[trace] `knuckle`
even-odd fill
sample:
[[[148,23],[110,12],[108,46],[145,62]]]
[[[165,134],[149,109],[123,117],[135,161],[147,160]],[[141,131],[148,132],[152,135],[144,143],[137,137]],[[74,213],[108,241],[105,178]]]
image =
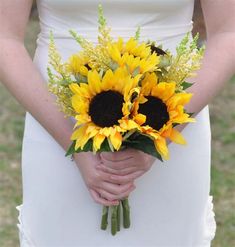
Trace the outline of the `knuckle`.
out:
[[[124,188],[120,186],[120,187],[116,189],[115,194],[118,195],[119,195],[126,191],[125,188]]]
[[[130,187],[134,184],[131,182],[129,182],[120,186],[121,188],[121,192],[123,193],[127,191],[129,188],[130,190]]]
[[[130,186],[126,187],[127,186],[123,187],[120,189],[120,193],[125,193],[129,187]]]
[[[107,195],[107,197],[106,198],[110,201],[116,200],[116,197],[113,195]]]

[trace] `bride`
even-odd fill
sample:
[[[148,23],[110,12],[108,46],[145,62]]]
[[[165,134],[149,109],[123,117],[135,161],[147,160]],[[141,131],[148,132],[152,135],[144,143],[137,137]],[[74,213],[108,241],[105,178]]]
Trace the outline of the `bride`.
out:
[[[54,98],[47,90],[47,74],[49,31],[53,30],[57,46],[65,59],[72,53],[77,51],[77,45],[67,32],[71,27],[94,43],[97,36],[97,5],[101,3],[114,37],[121,36],[127,38],[134,34],[137,26],[142,26],[140,40],[155,40],[174,53],[175,48],[184,35],[192,30],[193,0],[129,0],[90,0],[84,1],[76,0],[37,0],[40,20],[41,31],[38,37],[35,58],[31,60],[24,46],[24,34],[33,0],[0,0],[0,79],[13,95],[27,111],[25,121],[22,156],[23,194],[23,203],[17,207],[19,211],[19,232],[21,247],[71,247],[102,246],[185,247],[209,247],[215,233],[215,223],[212,208],[212,198],[209,194],[210,188],[210,130],[208,104],[234,72],[235,16],[235,1],[201,0],[207,31],[207,44],[202,66],[195,79],[189,79],[196,83],[189,90],[195,95],[186,109],[190,112],[195,112],[197,123],[185,127],[182,131],[188,143],[186,148],[170,145],[171,160],[162,165],[150,156],[139,151],[133,150],[98,154],[84,153],[76,154],[73,161],[63,155],[69,146],[73,125],[72,121],[65,118],[54,103]],[[99,229],[102,205],[116,205],[118,200],[129,195],[133,222],[130,229],[122,231],[115,237]]]

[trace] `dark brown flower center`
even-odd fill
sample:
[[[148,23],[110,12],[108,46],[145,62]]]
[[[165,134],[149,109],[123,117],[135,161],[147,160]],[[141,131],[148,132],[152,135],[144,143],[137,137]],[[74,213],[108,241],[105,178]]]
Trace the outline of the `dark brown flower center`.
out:
[[[122,108],[124,102],[123,95],[120,93],[115,91],[109,90],[108,91],[104,91],[94,96],[90,103],[89,108],[89,115],[90,115],[93,122],[97,125],[101,127],[110,127],[119,123],[117,121],[123,117]]]
[[[149,47],[151,48],[151,52],[153,55],[154,51],[158,56],[160,55],[164,55],[167,53],[165,51],[160,48],[155,46],[153,44]]]
[[[91,70],[91,68],[87,62],[84,66],[89,70]]]
[[[145,125],[149,125],[150,126],[156,130],[160,130],[163,126],[163,125],[169,121],[169,115],[167,109],[167,107],[164,102],[160,99],[156,97],[152,96],[147,96],[145,97],[149,100],[146,103],[142,104],[139,105],[139,110],[138,112],[145,115],[146,116],[146,120]]]

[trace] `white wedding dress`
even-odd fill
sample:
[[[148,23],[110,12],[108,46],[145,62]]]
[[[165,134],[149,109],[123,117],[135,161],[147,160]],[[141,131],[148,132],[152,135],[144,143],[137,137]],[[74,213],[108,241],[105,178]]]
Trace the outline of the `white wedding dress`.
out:
[[[26,115],[22,157],[23,195],[23,203],[16,207],[19,211],[18,224],[21,247],[129,247],[209,247],[215,233],[216,228],[213,211],[212,198],[209,194],[210,188],[210,145],[211,137],[208,108],[206,106],[196,117],[197,122],[184,129],[183,133],[189,144],[185,147],[174,144],[170,145],[171,160],[163,164],[156,161],[151,170],[136,180],[136,189],[130,196],[131,216],[132,224],[130,229],[123,229],[116,236],[112,236],[110,231],[100,231],[100,223],[102,206],[94,202],[90,196],[75,163],[65,156],[65,152],[39,123],[28,113]],[[99,3],[103,4],[104,13],[110,26],[114,37],[121,35],[126,39],[135,33],[137,27],[141,26],[141,40],[152,39],[174,52],[176,46],[186,33],[191,31],[194,0],[85,0],[37,0],[40,19],[41,31],[38,38],[34,63],[46,81],[47,77],[49,32],[53,30],[56,44],[64,59],[79,49],[78,45],[71,37],[68,30],[72,28],[91,41],[96,43],[97,31],[97,8]]]

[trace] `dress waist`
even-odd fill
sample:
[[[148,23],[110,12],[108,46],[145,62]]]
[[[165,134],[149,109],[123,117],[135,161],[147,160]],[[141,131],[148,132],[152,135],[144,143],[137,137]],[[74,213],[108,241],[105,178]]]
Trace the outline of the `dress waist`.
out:
[[[174,38],[178,36],[181,36],[187,33],[192,31],[193,25],[192,21],[188,23],[180,25],[168,25],[150,26],[146,26],[140,27],[140,39],[143,40],[149,39],[157,41]],[[65,29],[51,28],[46,26],[42,26],[41,31],[38,38],[44,40],[48,40],[50,35],[51,30],[55,39],[74,39],[69,32],[70,26],[67,30]],[[113,38],[122,37],[125,41],[132,36],[134,36],[137,29],[136,27],[112,27],[111,34]],[[86,39],[94,43],[97,43],[98,28],[80,28],[78,29],[70,28]]]

